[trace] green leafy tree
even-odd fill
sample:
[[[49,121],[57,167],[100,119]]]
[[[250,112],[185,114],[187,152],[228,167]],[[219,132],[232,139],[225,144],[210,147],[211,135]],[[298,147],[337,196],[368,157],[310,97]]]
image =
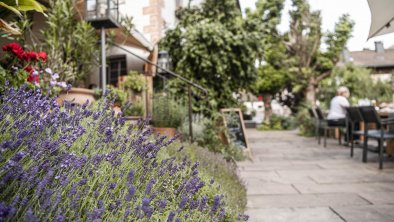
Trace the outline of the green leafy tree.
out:
[[[307,103],[314,105],[316,100],[316,90],[319,82],[331,75],[332,70],[340,58],[341,53],[345,48],[347,41],[351,36],[353,24],[348,15],[343,15],[336,24],[334,32],[328,32],[325,36],[321,31],[321,17],[319,11],[311,11],[310,7],[306,0],[293,0],[293,8],[290,12],[291,23],[290,24],[290,30],[285,37],[286,39],[287,54],[291,59],[287,62],[288,72],[291,78],[287,85],[288,90],[293,93],[291,97],[283,102],[294,110],[303,99],[306,99]],[[324,36],[326,51],[321,50],[321,42]]]
[[[348,87],[351,95],[350,98],[350,103],[354,105],[358,104],[358,100],[366,98],[370,100],[375,100],[379,103],[384,102],[390,102],[392,98],[391,86],[389,82],[385,82],[373,80],[371,76],[371,71],[368,69],[360,67],[356,67],[351,64],[349,64],[343,67],[338,67],[334,68],[331,76],[322,81],[319,85],[319,89],[318,98],[323,108],[329,108],[329,104],[331,100],[336,94],[336,89],[341,86],[345,86]]]
[[[210,99],[206,100],[200,100],[199,103],[205,103],[205,107],[209,107],[215,109],[234,106],[237,102],[232,93],[237,93],[241,89],[248,89],[256,77],[256,71],[254,66],[256,53],[251,44],[253,40],[249,38],[249,35],[244,28],[244,22],[242,18],[241,13],[234,0],[221,0],[219,1],[207,0],[199,7],[194,7],[182,9],[177,14],[180,21],[175,29],[168,31],[161,43],[162,48],[168,50],[172,58],[175,71],[208,89]],[[175,87],[178,95],[185,95],[184,86],[182,87]],[[179,86],[179,84],[173,82],[173,86]]]
[[[43,33],[45,37],[44,42],[44,47],[48,54],[48,65],[54,70],[59,73],[61,80],[74,84],[79,84],[84,82],[88,74],[95,63],[97,64],[98,56],[99,55],[97,46],[98,38],[94,29],[90,24],[82,20],[77,20],[76,10],[74,9],[76,1],[74,0],[70,0],[58,1],[50,0],[51,10],[48,14],[48,27]]]
[[[284,0],[266,1],[268,0],[259,0],[256,4],[256,10],[253,11],[247,10],[247,16],[245,24],[246,29],[255,40],[255,48],[257,52],[257,58],[259,62],[259,66],[257,70],[258,77],[253,86],[253,91],[257,94],[262,94],[264,99],[265,111],[265,119],[268,121],[271,115],[271,102],[272,96],[282,91],[285,86],[287,79],[286,71],[283,63],[286,59],[286,49],[282,37],[278,32],[277,27],[280,23],[281,13],[283,9],[283,4]]]

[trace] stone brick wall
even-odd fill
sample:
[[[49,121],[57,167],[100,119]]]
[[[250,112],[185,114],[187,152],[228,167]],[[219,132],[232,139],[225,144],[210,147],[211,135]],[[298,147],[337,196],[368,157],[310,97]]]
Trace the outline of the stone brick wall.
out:
[[[159,41],[162,36],[163,32],[164,24],[164,20],[162,16],[162,10],[164,7],[164,0],[149,0],[149,6],[143,8],[143,15],[145,16],[149,16],[149,25],[144,26],[143,31],[144,33],[149,35],[150,37],[150,41],[155,44]]]

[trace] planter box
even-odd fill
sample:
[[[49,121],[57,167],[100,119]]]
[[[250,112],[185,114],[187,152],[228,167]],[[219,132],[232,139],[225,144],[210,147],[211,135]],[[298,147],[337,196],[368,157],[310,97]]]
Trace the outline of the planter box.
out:
[[[152,127],[153,131],[156,135],[158,132],[160,135],[167,136],[169,138],[173,138],[176,134],[176,128],[164,128]]]

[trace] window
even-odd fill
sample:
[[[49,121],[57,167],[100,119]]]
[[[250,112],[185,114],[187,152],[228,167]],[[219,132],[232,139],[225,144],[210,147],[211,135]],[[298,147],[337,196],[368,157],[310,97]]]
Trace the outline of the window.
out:
[[[111,56],[109,59],[109,63],[107,73],[107,83],[109,84],[117,87],[118,85],[118,80],[120,76],[127,75],[127,68],[126,61],[126,57],[125,55],[122,55],[118,56]]]

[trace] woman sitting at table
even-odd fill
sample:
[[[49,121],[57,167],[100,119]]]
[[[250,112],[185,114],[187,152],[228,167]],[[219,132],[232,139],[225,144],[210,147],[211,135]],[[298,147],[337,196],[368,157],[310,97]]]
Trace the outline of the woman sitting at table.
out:
[[[327,118],[327,124],[330,126],[337,126],[341,127],[341,126],[345,127],[346,125],[346,109],[344,109],[350,105],[347,99],[350,95],[350,93],[347,87],[342,87],[337,88],[337,94],[332,100],[331,99],[329,112]]]

